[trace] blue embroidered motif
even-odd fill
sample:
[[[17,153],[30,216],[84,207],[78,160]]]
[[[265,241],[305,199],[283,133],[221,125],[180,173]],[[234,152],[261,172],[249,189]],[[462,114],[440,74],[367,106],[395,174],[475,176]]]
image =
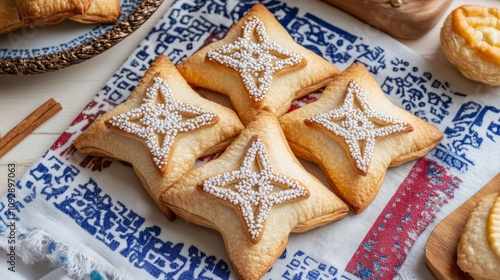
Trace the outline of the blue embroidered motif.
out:
[[[26,187],[31,188],[34,184],[35,181],[44,185],[40,193],[40,194],[45,196],[45,200],[49,201],[53,198],[58,198],[58,196],[64,193],[70,186],[70,184],[80,172],[75,166],[63,166],[63,162],[55,156],[51,156],[46,160],[52,165],[48,167],[40,163],[34,168],[29,171],[34,180],[26,182]],[[22,199],[27,203],[29,203],[30,198],[26,197]]]
[[[283,280],[284,279],[290,280],[301,279],[336,279],[351,279],[345,275],[341,275],[336,267],[320,262],[316,260],[304,252],[299,250],[293,254],[292,258],[286,266],[286,269],[281,276]]]
[[[470,158],[470,154],[479,149],[485,140],[495,142],[500,134],[500,109],[493,106],[485,106],[473,101],[462,104],[452,121],[453,126],[448,126],[444,131],[445,136],[448,141],[440,144],[435,151],[435,156],[449,165],[461,171],[466,171],[470,165],[474,166],[474,162]]]
[[[143,269],[156,278],[165,279],[229,279],[229,266],[226,262],[215,257],[208,255],[192,245],[188,247],[181,243],[174,243],[160,239],[161,230],[158,226],[145,224],[145,219],[119,201],[115,201],[99,187],[95,180],[89,178],[87,183],[72,187],[66,184],[76,180],[80,176],[84,176],[73,166],[66,164],[54,156],[46,154],[45,160],[36,165],[23,180],[18,182],[18,189],[28,189],[34,192],[31,200],[24,199],[18,212],[27,204],[31,203],[36,199],[43,199],[52,203],[56,208],[69,217],[85,231],[107,246],[111,251],[116,251],[137,268]],[[7,215],[4,203],[0,203],[1,222],[5,225]],[[49,251],[55,249],[54,245],[49,246]]]

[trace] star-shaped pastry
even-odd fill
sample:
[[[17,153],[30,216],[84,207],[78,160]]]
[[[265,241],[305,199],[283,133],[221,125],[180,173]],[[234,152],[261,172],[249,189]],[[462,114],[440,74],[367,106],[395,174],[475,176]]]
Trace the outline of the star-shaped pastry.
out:
[[[267,217],[273,206],[297,199],[302,199],[309,196],[306,188],[297,181],[275,172],[269,160],[266,147],[262,140],[255,135],[250,141],[249,146],[245,154],[239,169],[214,176],[198,184],[199,189],[237,208],[242,221],[246,226],[249,237],[253,243],[257,243],[261,239],[264,226]]]
[[[175,142],[176,138],[179,133],[183,133],[203,127],[212,125],[218,122],[218,117],[213,113],[190,104],[184,104],[176,100],[173,95],[165,80],[158,76],[154,76],[152,85],[147,88],[143,101],[140,105],[124,113],[114,116],[106,121],[106,125],[112,129],[117,129],[121,132],[131,136],[143,139],[145,144],[149,151],[156,166],[163,175],[168,171],[168,167],[170,150]]]
[[[305,170],[291,151],[281,130],[277,118],[271,113],[264,110],[257,115],[255,120],[249,123],[245,129],[220,157],[189,172],[163,194],[162,202],[180,216],[192,222],[215,229],[221,233],[232,265],[241,279],[260,279],[269,269],[285,248],[290,232],[303,232],[339,219],[347,215],[348,207],[316,178]]]
[[[208,89],[228,96],[244,125],[252,120],[261,108],[268,107],[271,112],[277,116],[284,114],[290,107],[292,101],[323,87],[340,73],[339,69],[320,56],[296,43],[286,30],[262,4],[257,3],[238,21],[231,28],[223,40],[215,42],[199,50],[176,66],[191,85]]]
[[[238,72],[251,100],[255,103],[262,101],[266,96],[267,91],[270,89],[273,77],[277,73],[288,68],[305,64],[304,58],[300,55],[292,52],[273,42],[270,42],[263,23],[258,17],[253,17],[243,24],[243,35],[234,42],[217,48],[208,52],[207,57],[209,61],[215,61]]]
[[[304,120],[306,125],[317,126],[321,129],[325,129],[345,146],[347,151],[352,159],[354,166],[360,174],[366,175],[372,156],[376,138],[382,137],[405,131],[412,131],[413,129],[410,125],[388,115],[373,110],[366,99],[366,94],[360,86],[354,81],[349,81],[347,91],[341,106],[328,112],[315,115]]]
[[[280,123],[292,149],[296,155],[318,164],[325,174],[327,180],[334,191],[340,197],[358,214],[368,206],[378,193],[388,167],[395,166],[423,156],[437,145],[444,135],[437,128],[391,103],[364,65],[356,62],[338,76],[323,92],[319,100],[285,115],[280,118]]]
[[[104,156],[124,161],[130,162],[145,188],[169,219],[173,219],[173,213],[158,203],[161,193],[192,168],[198,158],[224,150],[244,128],[234,111],[202,97],[189,86],[169,60],[163,56],[159,56],[151,65],[126,101],[102,115],[77,138],[74,145],[81,152],[97,156]]]

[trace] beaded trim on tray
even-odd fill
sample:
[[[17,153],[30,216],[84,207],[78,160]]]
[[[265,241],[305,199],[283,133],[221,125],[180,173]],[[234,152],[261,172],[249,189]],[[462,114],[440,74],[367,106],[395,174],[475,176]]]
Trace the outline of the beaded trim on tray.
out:
[[[128,134],[135,135],[143,139],[152,156],[155,165],[161,171],[167,164],[170,151],[177,135],[186,132],[214,124],[218,121],[217,116],[209,111],[202,109],[190,104],[183,104],[175,99],[166,81],[159,77],[155,77],[153,85],[147,88],[143,102],[140,106],[129,111],[112,117],[106,124],[116,128]]]
[[[304,122],[308,124],[314,123],[326,129],[336,137],[340,137],[347,146],[350,154],[355,163],[357,169],[361,174],[366,175],[373,153],[376,138],[383,137],[400,132],[414,130],[411,126],[398,119],[384,114],[380,112],[373,111],[366,98],[366,93],[356,82],[351,80],[348,85],[347,93],[341,106],[334,110],[307,118]],[[360,108],[354,107],[356,98]]]
[[[254,136],[251,141],[239,169],[217,175],[206,180],[198,188],[210,195],[228,202],[238,208],[248,230],[249,237],[253,243],[257,243],[261,238],[263,231],[265,222],[273,206],[279,204],[294,200],[305,198],[309,196],[308,190],[297,181],[275,172],[269,160],[267,150],[265,145],[261,139]],[[257,172],[253,171],[256,167]]]
[[[271,85],[273,75],[280,70],[297,65],[303,61],[303,57],[284,48],[273,42],[270,42],[263,23],[258,17],[252,17],[243,25],[243,35],[234,42],[220,47],[207,53],[207,58],[211,61],[215,61],[238,72],[249,95],[252,101],[257,103],[263,100]],[[254,37],[257,42],[252,41]]]

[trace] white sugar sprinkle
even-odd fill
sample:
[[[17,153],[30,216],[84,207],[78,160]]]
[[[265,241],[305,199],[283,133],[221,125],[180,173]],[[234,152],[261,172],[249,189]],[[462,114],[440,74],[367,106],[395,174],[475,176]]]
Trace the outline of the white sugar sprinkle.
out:
[[[245,155],[239,169],[237,170],[217,175],[208,179],[203,182],[203,190],[213,196],[228,201],[237,206],[240,211],[252,240],[255,242],[259,240],[263,230],[266,219],[271,210],[272,206],[296,199],[306,197],[308,194],[307,190],[297,181],[275,172],[270,163],[265,145],[261,139],[257,138],[252,142]],[[250,168],[255,164],[261,168],[257,174]],[[234,189],[228,188],[235,183]],[[254,212],[253,207],[257,207],[258,211]]]
[[[107,123],[129,134],[136,135],[144,140],[147,147],[152,155],[155,165],[161,170],[167,163],[169,154],[172,146],[178,133],[187,132],[205,126],[211,125],[216,117],[213,113],[190,104],[184,104],[174,99],[174,97],[166,81],[159,77],[154,77],[154,84],[147,89],[143,102],[140,106],[129,111],[112,117]],[[160,144],[161,137],[163,139]]]
[[[373,152],[376,138],[386,136],[400,132],[409,130],[411,126],[396,118],[372,110],[366,98],[366,94],[360,86],[351,80],[348,85],[347,93],[341,106],[329,112],[313,116],[305,120],[322,126],[335,135],[343,139],[346,144],[358,170],[365,174],[367,172]],[[358,102],[360,108],[354,108],[355,98]],[[362,148],[359,144],[360,140],[365,142]]]
[[[252,17],[243,25],[243,36],[238,38],[235,42],[222,46],[214,50],[208,52],[207,56],[210,61],[215,61],[238,72],[251,99],[255,102],[259,102],[263,100],[271,85],[272,79],[274,74],[281,70],[298,64],[302,61],[303,57],[288,50],[280,46],[273,42],[270,42],[263,23],[258,17]],[[254,33],[257,40],[257,43],[252,40]]]

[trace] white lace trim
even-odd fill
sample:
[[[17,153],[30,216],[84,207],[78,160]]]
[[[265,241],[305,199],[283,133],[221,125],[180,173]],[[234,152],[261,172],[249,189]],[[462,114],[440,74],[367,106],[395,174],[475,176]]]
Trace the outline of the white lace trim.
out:
[[[86,256],[84,253],[61,242],[42,229],[18,229],[15,242],[15,250],[16,258],[20,258],[23,262],[29,265],[44,261],[48,261],[56,267],[62,267],[70,277],[77,279],[94,279],[105,280],[109,279],[126,280],[126,276],[117,273],[115,269],[106,266]],[[8,243],[8,236],[9,232],[2,225],[0,228],[5,229],[0,234],[0,247],[8,251],[9,247],[14,245]]]

